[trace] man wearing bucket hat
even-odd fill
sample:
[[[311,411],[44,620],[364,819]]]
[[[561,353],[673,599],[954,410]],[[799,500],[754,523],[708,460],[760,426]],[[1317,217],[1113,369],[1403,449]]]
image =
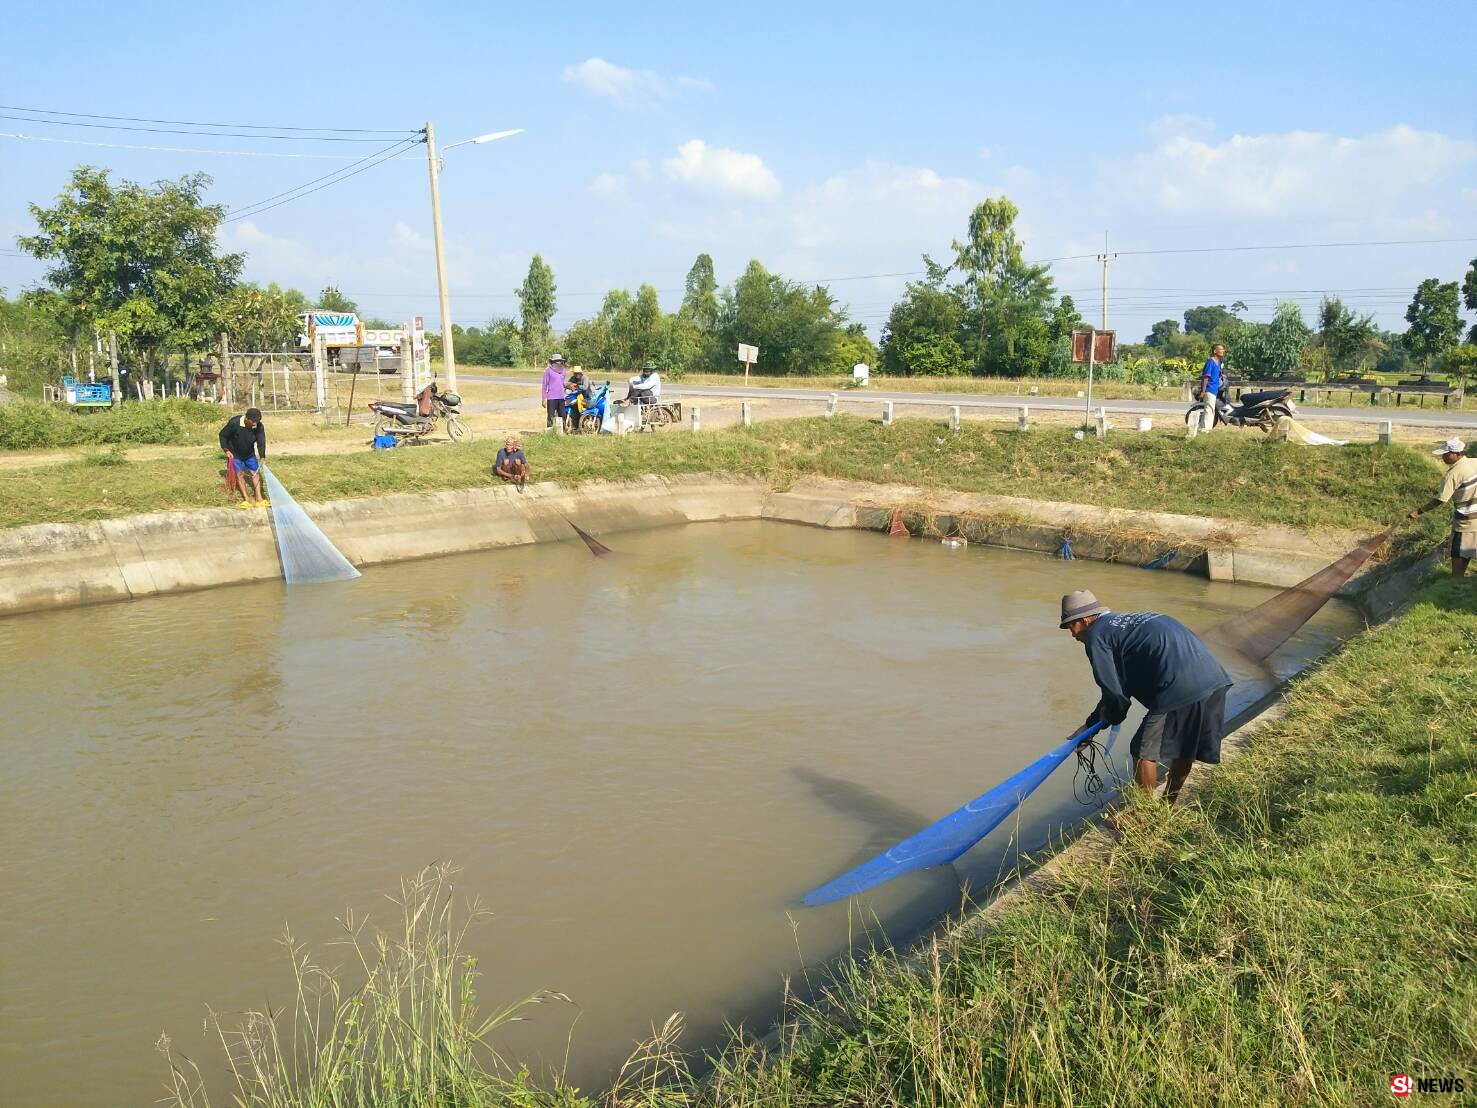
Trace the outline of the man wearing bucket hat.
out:
[[[1466,443],[1453,437],[1445,441],[1431,453],[1442,458],[1448,469],[1436,494],[1428,503],[1408,513],[1408,518],[1415,519],[1429,511],[1450,503],[1453,510],[1453,528],[1450,543],[1451,573],[1454,578],[1464,577],[1469,563],[1477,554],[1477,458],[1465,456]]]
[[[546,407],[547,430],[561,430],[565,411],[566,388],[565,383],[565,360],[562,354],[556,353],[551,355],[543,377],[541,395]]]
[[[1101,698],[1086,723],[1121,724],[1135,698],[1149,710],[1130,743],[1137,785],[1152,794],[1158,786],[1158,764],[1170,766],[1164,797],[1172,805],[1196,761],[1212,764],[1219,763],[1226,690],[1233,682],[1196,634],[1171,617],[1158,612],[1111,612],[1085,588],[1063,596],[1059,626],[1084,645]]]

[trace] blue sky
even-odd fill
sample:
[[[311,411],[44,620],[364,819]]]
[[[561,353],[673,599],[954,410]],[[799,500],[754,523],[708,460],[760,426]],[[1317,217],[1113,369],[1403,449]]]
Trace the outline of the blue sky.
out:
[[[11,48],[0,76],[0,103],[17,107],[164,119],[318,127],[414,129],[433,119],[442,144],[514,126],[525,134],[448,153],[442,182],[455,320],[470,326],[517,307],[512,295],[534,250],[543,253],[558,277],[561,325],[594,311],[606,288],[653,282],[674,307],[688,266],[705,249],[726,282],[753,257],[795,279],[836,279],[831,288],[876,335],[906,277],[869,277],[918,270],[920,252],[943,256],[977,200],[1004,192],[1018,204],[1029,257],[1047,259],[1121,249],[1111,271],[1110,323],[1131,340],[1191,304],[1245,300],[1264,319],[1280,295],[1311,305],[1327,290],[1399,328],[1411,289],[1427,275],[1457,281],[1477,251],[1477,87],[1470,78],[1477,4],[1464,2],[1135,5],[864,4],[424,5],[20,3],[6,17]],[[227,227],[226,245],[249,252],[247,276],[315,290],[332,281],[378,316],[437,315],[424,149]],[[102,164],[131,179],[154,180],[202,168],[215,177],[212,199],[240,208],[347,165],[380,144],[291,142],[95,129],[0,118],[0,153],[0,286],[13,293],[39,279],[40,266],[14,254],[13,236],[28,229],[27,203],[52,199],[76,163]],[[1128,254],[1130,250],[1468,237],[1463,243],[1202,254]],[[1098,266],[1091,260],[1055,263],[1053,275],[1097,319]],[[81,146],[78,141],[336,156],[288,158]]]

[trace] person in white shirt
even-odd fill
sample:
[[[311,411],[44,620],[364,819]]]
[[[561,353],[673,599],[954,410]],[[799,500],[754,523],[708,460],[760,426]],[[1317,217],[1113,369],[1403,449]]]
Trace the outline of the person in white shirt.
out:
[[[660,402],[661,386],[660,376],[652,365],[645,365],[640,368],[639,374],[630,378],[628,394],[623,403],[651,404]]]

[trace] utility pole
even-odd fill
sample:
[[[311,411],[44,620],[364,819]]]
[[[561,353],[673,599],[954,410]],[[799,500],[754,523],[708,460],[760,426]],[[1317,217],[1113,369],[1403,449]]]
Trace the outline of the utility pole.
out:
[[[1097,256],[1102,266],[1102,296],[1101,325],[1099,329],[1104,331],[1108,330],[1108,270],[1110,259],[1116,258],[1116,254],[1107,253],[1105,235],[1105,251]]]
[[[433,122],[428,121],[424,130],[428,156],[432,206],[435,251],[437,271],[442,347],[447,391],[457,392],[456,366],[446,273],[439,188],[439,170]]]

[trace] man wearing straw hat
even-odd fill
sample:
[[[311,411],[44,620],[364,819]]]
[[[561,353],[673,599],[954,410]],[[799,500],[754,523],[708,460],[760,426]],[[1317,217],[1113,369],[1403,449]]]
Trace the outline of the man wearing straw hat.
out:
[[[1408,518],[1414,519],[1449,502],[1453,510],[1453,528],[1450,543],[1451,573],[1454,578],[1464,578],[1469,562],[1477,555],[1477,458],[1465,457],[1466,443],[1459,438],[1445,440],[1432,454],[1440,457],[1449,468],[1435,496],[1426,504],[1408,513]]]
[[[1089,590],[1080,589],[1062,597],[1060,626],[1084,646],[1102,697],[1086,722],[1114,725],[1125,719],[1134,698],[1149,710],[1133,738],[1129,751],[1135,763],[1135,784],[1152,794],[1158,787],[1158,764],[1167,762],[1169,771],[1164,797],[1172,805],[1196,761],[1212,764],[1219,763],[1226,690],[1233,682],[1197,635],[1173,618],[1158,612],[1111,612]]]

